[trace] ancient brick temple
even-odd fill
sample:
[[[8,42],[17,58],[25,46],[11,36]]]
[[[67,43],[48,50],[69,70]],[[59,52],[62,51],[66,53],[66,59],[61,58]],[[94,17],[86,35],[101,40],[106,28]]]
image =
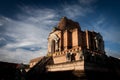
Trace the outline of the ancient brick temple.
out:
[[[75,55],[75,60],[79,60],[82,59],[82,55],[86,50],[91,52],[91,53],[100,55],[105,54],[104,47],[104,42],[102,37],[101,34],[93,31],[87,31],[89,30],[83,31],[82,31],[80,26],[79,23],[73,21],[65,17],[63,17],[58,24],[56,28],[55,26],[49,35],[48,38],[48,55],[52,55],[53,57],[54,62],[55,64],[57,63],[61,63],[66,62],[66,54],[69,53],[74,53]]]
[[[63,17],[58,24],[56,28],[55,26],[52,31],[50,33],[48,37],[48,52],[46,56],[39,57],[31,60],[30,63],[30,68],[26,70],[28,71],[27,74],[28,80],[35,80],[35,77],[41,79],[41,73],[43,76],[44,72],[46,74],[45,77],[53,77],[53,78],[57,76],[57,80],[58,79],[62,76],[64,77],[66,76],[67,78],[71,76],[71,74],[74,76],[81,78],[83,80],[83,79],[88,80],[120,80],[120,70],[119,68],[120,64],[120,60],[117,59],[112,57],[108,57],[105,53],[104,46],[104,42],[102,37],[101,34],[94,31],[90,31],[86,30],[87,31],[82,31],[81,28],[78,23],[71,20],[65,17]],[[52,76],[55,75],[54,77]],[[61,78],[60,80],[62,80]]]

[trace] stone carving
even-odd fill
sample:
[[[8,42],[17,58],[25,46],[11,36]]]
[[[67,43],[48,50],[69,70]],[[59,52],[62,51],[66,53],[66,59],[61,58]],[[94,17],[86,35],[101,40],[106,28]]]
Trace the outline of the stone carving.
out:
[[[99,33],[94,37],[96,49],[99,50],[103,50],[104,48],[104,43],[101,35]]]

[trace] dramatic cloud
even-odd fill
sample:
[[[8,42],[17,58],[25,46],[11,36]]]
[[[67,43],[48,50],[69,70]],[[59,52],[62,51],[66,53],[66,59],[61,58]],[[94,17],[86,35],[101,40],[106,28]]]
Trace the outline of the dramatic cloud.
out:
[[[16,19],[10,18],[4,16],[0,16],[0,61],[4,61],[11,62],[19,63],[24,62],[22,63],[27,63],[33,58],[46,55],[47,51],[47,39],[48,35],[52,29],[52,28],[56,26],[61,17],[66,16],[71,19],[78,21],[83,21],[89,13],[93,13],[94,11],[93,6],[92,8],[91,4],[95,3],[95,0],[78,0],[80,1],[76,4],[67,4],[61,5],[61,6],[54,9],[50,8],[43,8],[27,6],[19,6],[21,11],[21,12],[15,15]],[[94,30],[101,33],[102,34],[105,41],[108,41],[113,43],[120,44],[120,37],[118,37],[120,33],[119,30],[120,28],[116,25],[117,27],[115,31],[113,27],[114,25],[107,23],[107,19],[103,16],[101,17],[100,15],[100,17],[93,19],[90,20],[90,22],[86,21],[83,22],[81,26],[81,27],[84,31],[85,29]],[[112,55],[118,55],[118,52],[117,52],[113,50],[108,46],[106,48],[106,52]],[[88,6],[83,6],[83,5],[87,5]],[[84,25],[86,26],[84,29]],[[106,27],[109,26],[109,28]]]
[[[47,52],[47,38],[49,33],[54,25],[57,24],[57,20],[54,20],[54,17],[56,17],[56,14],[52,10],[40,9],[31,10],[31,9],[25,9],[23,14],[18,14],[17,17],[18,20],[13,19],[2,16],[1,15],[0,20],[2,25],[0,27],[0,48],[0,60],[2,61],[6,61],[15,62],[22,63],[20,62],[28,63],[30,59],[40,56],[45,55]],[[28,11],[29,10],[30,14],[29,15]]]
[[[46,8],[42,8],[27,6],[19,6],[19,7],[22,12],[15,15],[15,19],[9,18],[4,16],[0,16],[0,53],[0,60],[3,61],[21,63],[21,62],[26,63],[28,63],[30,59],[41,56],[46,55],[47,51],[47,39],[48,35],[54,26],[56,26],[61,17],[66,16],[68,16],[68,18],[72,18],[75,19],[79,16],[84,16],[93,11],[92,8],[88,7],[83,7],[79,5],[79,3],[77,4],[72,4],[74,5],[66,4],[62,5],[62,6],[55,9]]]
[[[60,6],[55,9],[47,8],[43,8],[27,6],[20,6],[20,8],[21,12],[16,14],[15,17],[15,19],[6,17],[4,16],[0,16],[0,61],[14,62],[19,63],[23,62],[24,63],[28,63],[30,59],[41,56],[46,55],[47,51],[47,39],[48,35],[52,29],[52,28],[56,26],[61,17],[66,16],[71,19],[76,20],[80,20],[82,16],[83,17],[87,16],[90,13],[94,13],[94,10],[91,4],[95,3],[95,0],[77,0],[79,1],[78,4],[65,4]],[[114,30],[113,25],[107,25],[110,24],[105,22],[107,22],[105,18],[105,17],[96,18],[96,20],[92,19],[90,22],[90,24],[86,21],[81,25],[83,29],[84,24],[88,29],[97,31],[101,33],[102,34],[105,41],[109,41],[114,43],[118,43],[119,45],[120,38],[118,34],[120,34],[119,29],[117,26],[118,30]],[[106,49],[107,52],[109,52],[108,47]],[[115,52],[113,50],[113,52],[111,54]],[[109,26],[109,28],[106,27]],[[117,51],[116,54],[118,53]]]

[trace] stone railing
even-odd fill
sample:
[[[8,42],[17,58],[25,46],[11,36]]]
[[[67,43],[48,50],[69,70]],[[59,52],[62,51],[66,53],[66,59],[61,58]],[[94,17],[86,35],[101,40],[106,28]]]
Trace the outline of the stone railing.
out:
[[[66,53],[70,53],[68,52],[72,53],[70,52],[74,53],[77,53],[81,51],[81,47],[78,47],[74,48],[66,50],[53,53],[52,56],[54,57],[66,55]]]

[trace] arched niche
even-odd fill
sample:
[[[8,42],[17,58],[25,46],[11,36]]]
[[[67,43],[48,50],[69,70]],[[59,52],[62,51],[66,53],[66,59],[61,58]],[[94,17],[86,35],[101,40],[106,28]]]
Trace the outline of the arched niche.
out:
[[[102,50],[103,52],[104,48],[104,42],[102,37],[99,33],[94,37],[96,49],[98,50]]]
[[[47,42],[49,42],[50,52],[51,53],[53,53],[59,51],[59,37],[55,34],[51,34],[49,38],[51,39]]]

